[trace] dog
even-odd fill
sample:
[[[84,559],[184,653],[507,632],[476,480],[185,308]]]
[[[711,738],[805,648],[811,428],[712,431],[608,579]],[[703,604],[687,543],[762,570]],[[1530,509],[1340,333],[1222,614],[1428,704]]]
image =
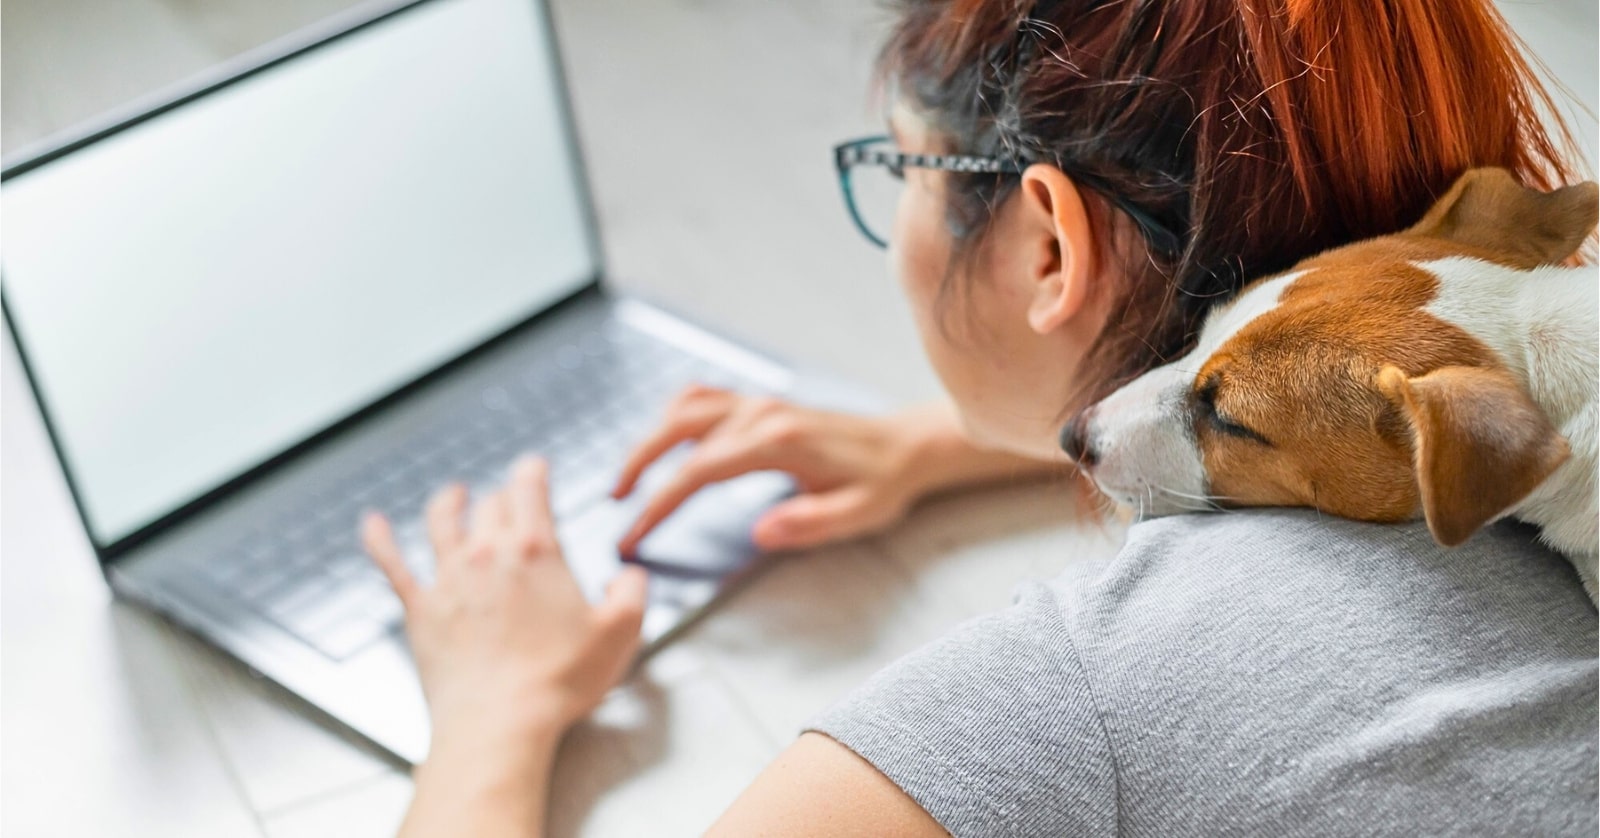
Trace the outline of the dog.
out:
[[[1285,273],[1256,281],[1207,317],[1192,352],[1143,375],[1069,420],[1061,430],[1061,448],[1106,495],[1146,516],[1227,507],[1302,506],[1361,521],[1400,522],[1422,517],[1440,545],[1457,546],[1489,522],[1508,515],[1538,526],[1541,539],[1571,560],[1591,600],[1596,601],[1597,507],[1597,347],[1600,337],[1600,275],[1593,266],[1563,266],[1597,228],[1597,187],[1590,182],[1545,193],[1523,187],[1504,169],[1469,170],[1414,226],[1397,234],[1357,242],[1307,259]]]

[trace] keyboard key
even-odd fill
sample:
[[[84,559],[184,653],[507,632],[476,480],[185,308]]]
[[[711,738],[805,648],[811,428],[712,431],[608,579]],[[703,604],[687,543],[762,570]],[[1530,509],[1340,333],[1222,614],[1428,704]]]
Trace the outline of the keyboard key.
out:
[[[318,602],[316,608],[310,608],[279,618],[279,624],[294,634],[319,647],[338,645],[336,641],[330,644],[324,635],[335,634],[336,627],[352,619],[366,620],[364,614],[351,608],[347,598],[328,598]]]
[[[591,471],[587,474],[552,485],[552,510],[557,517],[566,517],[596,502],[612,488],[616,475],[602,471]]]
[[[584,366],[586,355],[580,347],[568,345],[561,348],[557,354],[557,364],[563,371],[575,371]]]
[[[342,588],[331,578],[319,571],[301,575],[277,589],[266,609],[269,614],[280,619],[286,616],[314,606],[327,599],[330,593]]]
[[[235,593],[248,601],[260,601],[275,589],[289,581],[291,575],[282,564],[262,568],[238,580],[233,587]]]
[[[367,602],[364,609],[367,618],[385,629],[401,622],[403,615],[403,610],[398,598],[389,590],[383,596],[375,597]]]
[[[353,614],[333,625],[326,627],[317,633],[311,645],[335,660],[343,660],[389,634],[389,626],[372,621],[363,614]]]
[[[373,571],[374,567],[370,558],[363,553],[343,552],[327,563],[324,571],[336,580],[345,581],[365,575],[367,571]]]
[[[319,572],[326,559],[325,547],[309,544],[292,547],[280,560],[280,565],[287,575],[300,576]]]

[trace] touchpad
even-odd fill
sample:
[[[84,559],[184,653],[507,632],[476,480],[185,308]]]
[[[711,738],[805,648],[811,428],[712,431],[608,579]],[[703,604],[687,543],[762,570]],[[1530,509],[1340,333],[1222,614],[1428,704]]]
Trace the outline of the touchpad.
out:
[[[758,552],[750,537],[756,521],[765,510],[794,491],[794,481],[787,475],[776,472],[756,472],[708,486],[697,493],[669,516],[640,542],[635,559],[653,571],[718,577],[739,568]],[[651,495],[650,486],[646,485],[620,506],[628,511],[627,518],[630,525]]]
[[[667,580],[718,580],[747,565],[759,552],[750,538],[754,523],[767,508],[795,492],[794,479],[780,472],[756,472],[704,487],[671,514],[640,542],[634,561],[648,569],[654,579],[671,587]],[[674,455],[652,467],[629,497],[619,502],[604,502],[571,519],[560,522],[561,541],[587,594],[598,599],[605,582],[615,574],[620,560],[616,545],[657,490],[675,473],[683,457]]]

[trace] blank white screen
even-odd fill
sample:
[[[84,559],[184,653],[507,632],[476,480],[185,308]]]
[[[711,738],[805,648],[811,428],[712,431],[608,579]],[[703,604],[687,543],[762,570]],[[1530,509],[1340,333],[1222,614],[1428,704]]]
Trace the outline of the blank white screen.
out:
[[[111,543],[349,414],[582,286],[597,273],[541,13],[531,0],[433,0],[6,182],[0,190],[8,303],[98,543]]]

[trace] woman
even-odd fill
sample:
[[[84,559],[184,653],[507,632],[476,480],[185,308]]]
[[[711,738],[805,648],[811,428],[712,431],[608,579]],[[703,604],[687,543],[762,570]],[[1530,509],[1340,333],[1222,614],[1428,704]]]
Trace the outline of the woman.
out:
[[[892,98],[892,143],[841,145],[841,171],[881,165],[906,178],[891,230],[862,228],[890,250],[892,268],[911,302],[926,350],[958,409],[870,419],[831,415],[708,389],[687,392],[631,459],[616,490],[626,494],[643,467],[681,440],[699,440],[694,458],[649,505],[624,549],[704,483],[758,468],[787,468],[806,490],[759,521],[755,538],[770,549],[847,538],[891,524],[922,494],[1027,468],[1048,469],[1062,419],[1183,346],[1209,304],[1320,249],[1405,227],[1466,167],[1499,164],[1546,188],[1572,175],[1536,110],[1547,101],[1488,1],[1129,0],[1125,2],[906,0],[880,64]],[[1595,833],[1595,616],[1566,566],[1517,530],[1496,529],[1446,556],[1420,528],[1359,526],[1290,511],[1164,519],[1135,526],[1117,559],[1080,577],[1025,587],[1012,609],[973,622],[895,665],[821,717],[752,784],[713,830],[719,834],[1301,834],[1410,832]],[[443,489],[426,510],[440,571],[430,590],[410,578],[382,518],[364,521],[365,543],[401,597],[435,732],[404,831],[407,835],[538,835],[556,742],[620,678],[636,647],[646,579],[637,567],[620,574],[602,605],[584,602],[554,542],[540,462],[522,459],[505,489],[468,505],[464,488]]]

